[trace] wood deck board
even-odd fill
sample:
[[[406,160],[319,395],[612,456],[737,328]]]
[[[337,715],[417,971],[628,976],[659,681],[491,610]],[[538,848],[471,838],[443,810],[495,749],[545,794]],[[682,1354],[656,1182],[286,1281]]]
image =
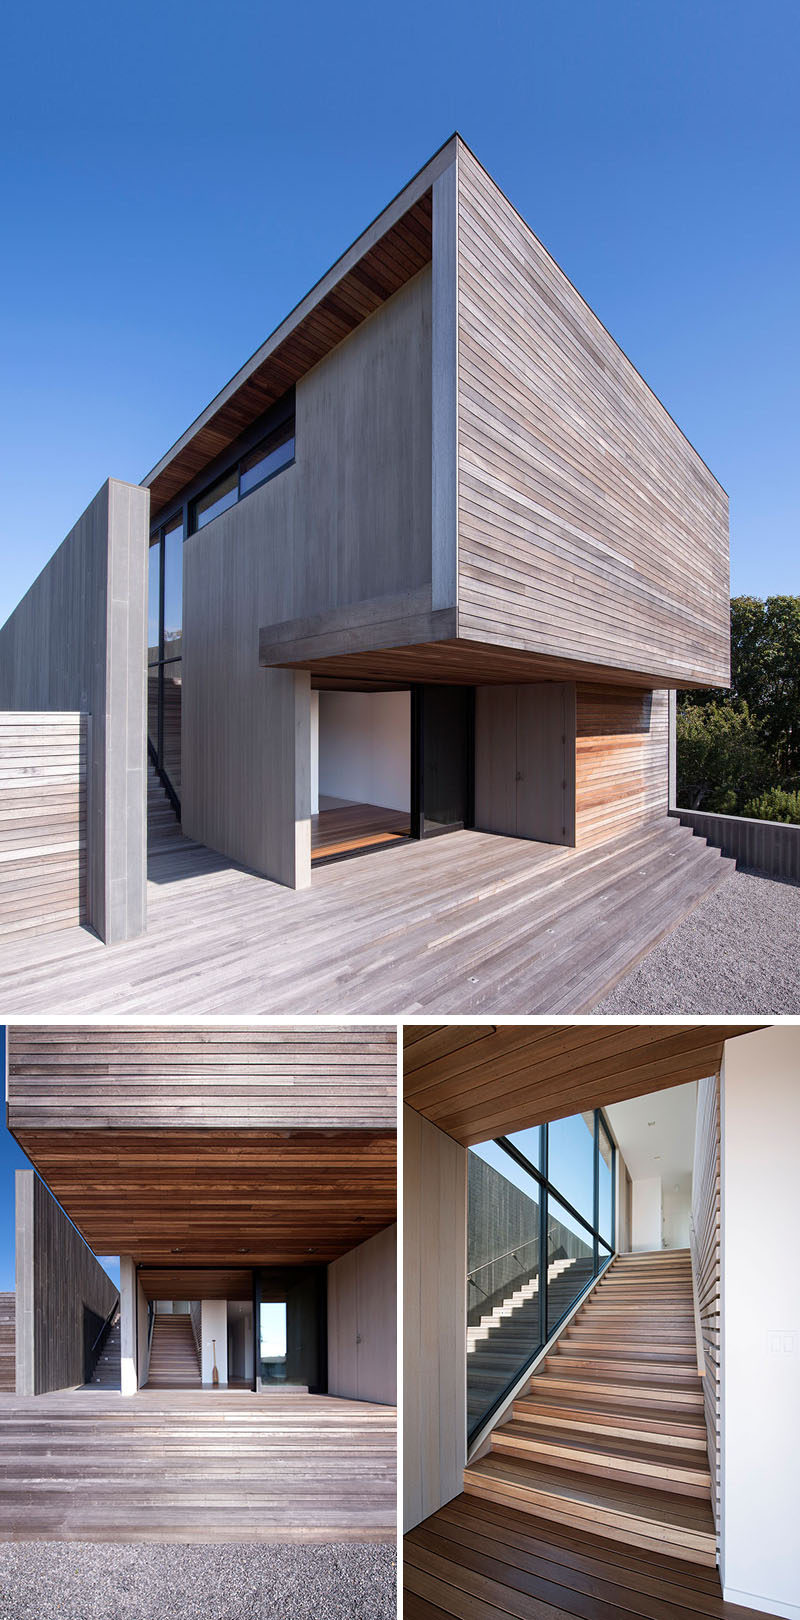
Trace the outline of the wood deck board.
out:
[[[587,1620],[628,1620],[633,1614],[648,1620],[686,1620],[699,1614],[717,1620],[766,1620],[761,1612],[724,1603],[717,1573],[655,1549],[632,1549],[589,1531],[575,1532],[547,1520],[461,1494],[409,1533],[404,1540],[405,1613],[432,1619],[441,1613],[463,1620],[489,1620],[511,1614],[529,1620],[566,1614],[583,1616]]]
[[[312,863],[377,845],[392,843],[401,838],[410,836],[410,813],[375,805],[352,802],[322,809],[311,817],[311,855]]]
[[[396,1415],[393,1408],[331,1397],[255,1395],[242,1391],[145,1390],[130,1399],[104,1390],[64,1391],[31,1399],[0,1396],[0,1541],[47,1539],[113,1541],[391,1540],[395,1533]]]
[[[469,831],[388,847],[365,859],[331,863],[316,870],[310,890],[296,892],[264,880],[200,846],[177,840],[172,851],[150,858],[147,935],[108,950],[85,928],[0,946],[0,1000],[7,1016],[36,1012],[303,1013],[364,1013],[468,1012],[529,1013],[578,1012],[591,1006],[624,971],[732,869],[667,819],[585,852]]]

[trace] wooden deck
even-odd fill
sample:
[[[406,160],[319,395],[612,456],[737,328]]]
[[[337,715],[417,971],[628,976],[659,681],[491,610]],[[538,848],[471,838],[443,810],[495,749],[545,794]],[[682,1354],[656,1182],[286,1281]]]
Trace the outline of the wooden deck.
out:
[[[311,858],[314,863],[397,841],[410,836],[410,817],[408,812],[403,812],[380,806],[341,800],[324,801],[321,795],[319,813],[311,817]]]
[[[700,1614],[710,1620],[768,1620],[764,1613],[723,1601],[718,1572],[656,1550],[642,1551],[582,1530],[577,1532],[532,1515],[460,1495],[409,1533],[404,1540],[404,1620],[505,1620],[511,1615],[523,1620],[563,1620],[572,1615],[585,1620],[687,1620]]]
[[[572,1014],[589,1010],[630,967],[730,874],[734,866],[672,819],[664,818],[586,852],[470,831],[408,843],[316,869],[310,889],[298,892],[271,883],[182,838],[149,860],[148,931],[143,938],[108,948],[84,928],[0,946],[0,1005],[6,1018],[32,1013],[309,1014]]]
[[[0,1541],[45,1540],[190,1542],[393,1541],[396,1522],[396,1416],[394,1408],[333,1398],[285,1394],[256,1395],[234,1391],[143,1391],[129,1399],[98,1388],[25,1398],[0,1395]]]

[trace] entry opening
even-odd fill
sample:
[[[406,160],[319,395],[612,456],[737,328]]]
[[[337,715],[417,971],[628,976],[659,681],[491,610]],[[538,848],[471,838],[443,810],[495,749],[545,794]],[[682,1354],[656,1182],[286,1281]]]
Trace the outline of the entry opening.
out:
[[[324,689],[312,692],[312,806],[311,833],[312,863],[325,862],[408,840],[411,836],[411,694],[409,688],[397,690],[356,690]]]

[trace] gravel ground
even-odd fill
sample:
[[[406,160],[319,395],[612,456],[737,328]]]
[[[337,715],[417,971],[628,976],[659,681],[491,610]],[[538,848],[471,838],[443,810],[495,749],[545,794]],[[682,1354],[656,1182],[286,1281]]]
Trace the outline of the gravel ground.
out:
[[[37,1620],[52,1616],[80,1620],[230,1620],[396,1620],[396,1550],[393,1544],[328,1544],[315,1546],[231,1544],[209,1546],[146,1544],[101,1544],[40,1541],[0,1545],[0,1620]]]
[[[737,870],[722,887],[704,901],[591,1011],[600,1014],[800,1014],[800,885],[773,879],[748,870]]]

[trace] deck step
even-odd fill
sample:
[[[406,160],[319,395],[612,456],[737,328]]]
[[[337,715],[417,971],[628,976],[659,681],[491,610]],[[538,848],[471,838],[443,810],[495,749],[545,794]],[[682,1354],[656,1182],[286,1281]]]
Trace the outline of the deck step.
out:
[[[643,1488],[670,1489],[682,1494],[701,1496],[708,1500],[711,1482],[707,1455],[690,1448],[664,1445],[659,1442],[612,1435],[604,1436],[555,1428],[547,1428],[516,1417],[493,1432],[492,1453],[524,1459],[530,1457],[555,1466],[620,1480],[629,1480]]]

